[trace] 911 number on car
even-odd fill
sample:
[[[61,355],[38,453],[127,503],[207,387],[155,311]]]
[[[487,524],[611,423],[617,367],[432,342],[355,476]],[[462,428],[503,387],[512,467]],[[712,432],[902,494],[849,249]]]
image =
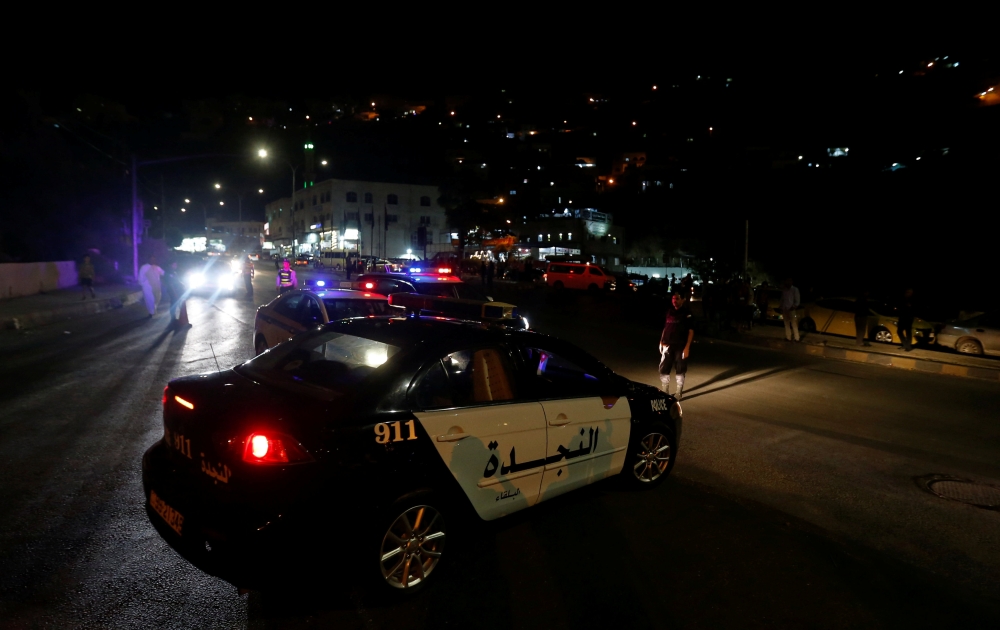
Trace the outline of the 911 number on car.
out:
[[[401,430],[403,423],[397,421],[390,423],[379,423],[374,426],[374,431],[376,436],[375,441],[379,444],[386,444],[390,442],[395,442],[404,441]],[[408,430],[408,436],[404,440],[413,440],[417,439],[414,423],[412,419],[404,423]],[[390,426],[391,428],[391,436],[390,433]]]

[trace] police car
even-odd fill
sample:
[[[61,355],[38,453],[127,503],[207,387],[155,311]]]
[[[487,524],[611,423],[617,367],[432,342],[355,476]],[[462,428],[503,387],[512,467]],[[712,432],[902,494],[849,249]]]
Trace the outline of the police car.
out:
[[[346,318],[390,315],[399,310],[389,306],[386,296],[376,293],[334,289],[330,290],[293,290],[285,293],[257,309],[254,323],[253,344],[256,355],[270,348],[311,327]]]
[[[398,293],[417,293],[442,297],[453,298],[465,297],[462,290],[466,287],[465,283],[457,276],[452,273],[452,269],[448,267],[412,267],[403,275],[392,273],[368,273],[360,275],[350,286],[359,290],[375,291],[387,295]]]
[[[486,312],[476,322],[422,314],[428,296],[394,295],[389,300],[408,309],[408,316],[346,319],[315,327],[230,370],[172,380],[163,392],[164,435],[143,456],[142,471],[148,518],[164,539],[196,565],[245,588],[293,578],[302,564],[328,577],[369,578],[399,593],[424,587],[454,552],[455,543],[476,519],[495,520],[611,476],[635,487],[653,488],[663,481],[674,464],[682,427],[681,404],[656,388],[627,380],[573,345],[545,335],[504,325],[517,319],[515,310]],[[434,308],[447,311],[447,299]]]

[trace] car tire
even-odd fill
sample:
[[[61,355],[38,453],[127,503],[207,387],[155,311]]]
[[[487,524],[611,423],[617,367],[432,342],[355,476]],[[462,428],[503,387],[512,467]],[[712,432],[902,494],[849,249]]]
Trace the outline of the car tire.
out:
[[[971,337],[967,337],[959,340],[956,344],[955,348],[960,353],[966,354],[983,355],[983,347],[979,341]]]
[[[799,327],[801,331],[806,332],[815,332],[816,329],[815,324],[810,318],[804,318],[800,323]]]
[[[397,595],[414,594],[426,588],[433,575],[440,570],[440,564],[447,544],[445,512],[449,512],[447,503],[436,494],[426,490],[405,495],[399,498],[383,511],[377,521],[372,541],[378,556],[366,554],[367,562],[376,561],[377,566],[372,575],[387,589]]]
[[[266,340],[262,334],[258,334],[255,339],[254,346],[255,352],[255,356],[259,355],[266,351],[268,347]]]
[[[878,327],[872,331],[870,336],[872,340],[881,343],[885,343],[889,344],[893,343],[893,337],[891,332],[887,329],[883,327]]]
[[[633,438],[630,442],[621,475],[626,486],[636,489],[652,489],[662,483],[670,473],[675,462],[676,440],[673,431],[663,422],[639,423],[633,430]]]

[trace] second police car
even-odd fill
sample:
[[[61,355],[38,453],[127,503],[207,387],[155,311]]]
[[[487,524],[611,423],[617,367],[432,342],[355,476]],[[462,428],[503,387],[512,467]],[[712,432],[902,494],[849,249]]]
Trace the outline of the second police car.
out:
[[[467,528],[467,516],[491,521],[614,475],[632,486],[651,488],[662,482],[674,464],[682,427],[681,404],[658,389],[625,379],[570,343],[516,327],[516,309],[483,302],[480,321],[421,316],[424,306],[445,313],[451,300],[399,293],[389,300],[408,309],[408,316],[347,319],[317,326],[230,370],[172,380],[163,393],[164,435],[144,455],[142,469],[148,517],[163,537],[193,563],[242,587],[290,578],[300,562],[327,576],[369,577],[399,592],[423,587],[452,550],[455,534]]]

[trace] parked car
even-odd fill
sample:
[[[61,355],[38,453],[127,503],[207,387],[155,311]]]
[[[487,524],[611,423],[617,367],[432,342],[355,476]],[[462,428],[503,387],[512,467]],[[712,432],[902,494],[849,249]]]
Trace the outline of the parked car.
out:
[[[544,277],[546,284],[555,290],[574,289],[596,291],[603,290],[614,290],[616,286],[616,280],[614,276],[603,270],[600,266],[588,263],[560,262],[548,264]]]
[[[799,328],[804,331],[812,331],[853,337],[856,333],[854,320],[855,302],[853,298],[823,298],[802,305]],[[902,339],[898,336],[896,309],[889,304],[873,302],[868,319],[868,336],[871,340],[883,343],[901,343]],[[918,343],[932,343],[935,336],[933,324],[919,318],[914,318],[913,327],[913,342]]]
[[[941,346],[954,349],[961,353],[972,354],[1000,355],[1000,315],[983,313],[960,321],[949,322],[943,326],[937,336],[937,344]]]

